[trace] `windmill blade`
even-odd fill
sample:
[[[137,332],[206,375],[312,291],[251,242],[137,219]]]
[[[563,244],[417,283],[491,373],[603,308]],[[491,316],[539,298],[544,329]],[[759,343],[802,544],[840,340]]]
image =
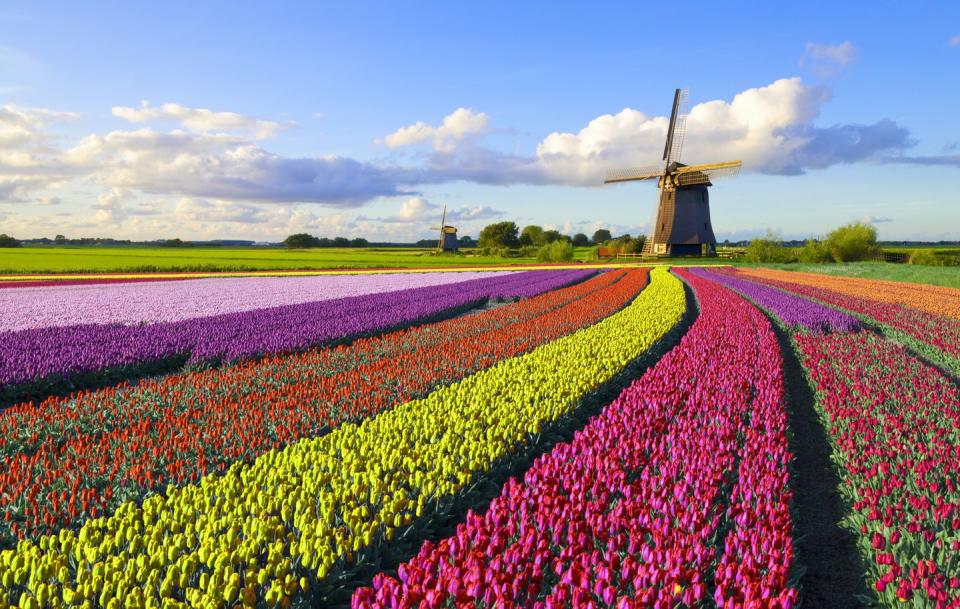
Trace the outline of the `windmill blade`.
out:
[[[663,158],[667,167],[672,163],[679,161],[685,136],[688,113],[688,107],[689,91],[686,89],[676,89],[674,99]]]
[[[441,224],[439,228],[433,230],[439,230],[440,234],[438,241],[437,250],[438,253],[442,253],[443,249],[444,241],[444,235],[445,219],[447,206],[444,204],[442,219]]]
[[[647,166],[612,170],[607,172],[604,184],[631,181],[636,181],[658,179],[663,175],[663,170],[658,166]]]
[[[742,165],[742,161],[728,161],[728,162],[705,164],[682,167],[673,172],[678,185],[684,186],[710,183],[717,179],[732,177],[736,176],[740,172]]]

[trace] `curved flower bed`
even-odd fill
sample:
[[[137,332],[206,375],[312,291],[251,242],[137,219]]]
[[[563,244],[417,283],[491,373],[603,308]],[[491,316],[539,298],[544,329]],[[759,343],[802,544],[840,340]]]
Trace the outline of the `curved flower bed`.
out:
[[[853,316],[782,290],[728,274],[695,267],[691,272],[701,277],[715,281],[739,292],[760,306],[778,316],[785,325],[794,328],[803,328],[813,332],[836,331],[852,331],[860,329],[860,321]]]
[[[754,274],[747,275],[745,270],[731,270],[736,276],[746,276],[751,279],[838,307],[869,318],[905,334],[922,345],[928,345],[942,352],[954,360],[954,368],[960,368],[960,321],[898,304],[883,302],[865,297],[853,296],[829,290],[784,280],[758,276]]]
[[[299,350],[323,343],[385,330],[482,302],[493,296],[501,298],[529,296],[581,280],[595,271],[588,270],[525,272],[442,285],[281,307],[159,324],[136,326],[90,325],[35,329],[0,334],[0,394],[11,397],[30,388],[42,393],[44,386],[75,377],[166,362],[204,363],[236,360],[268,353]]]
[[[906,306],[933,314],[954,319],[960,319],[960,290],[946,287],[881,280],[871,280],[859,278],[833,276],[822,274],[805,273],[763,268],[744,268],[737,272],[753,277],[782,280],[833,291],[842,294]]]
[[[170,600],[208,607],[232,606],[242,600],[244,604],[288,607],[291,595],[308,592],[337,565],[353,562],[356,552],[395,532],[423,511],[428,502],[456,494],[554,420],[570,411],[584,394],[609,379],[671,329],[681,318],[686,303],[680,283],[661,268],[651,272],[651,283],[632,304],[604,321],[432,392],[427,397],[393,408],[359,425],[344,424],[323,437],[301,441],[258,458],[251,464],[235,464],[223,476],[207,476],[200,482],[147,498],[142,504],[124,503],[113,516],[88,521],[78,533],[68,530],[0,552],[1,594],[27,608],[83,605],[157,607]]]
[[[37,407],[20,407],[0,415],[0,510],[0,537],[30,536],[79,523],[169,484],[181,485],[303,438],[312,437],[347,420],[357,420],[427,393],[433,386],[450,382],[596,322],[627,304],[647,283],[647,270],[609,272],[577,285],[489,311],[364,340],[332,350],[319,350],[216,370],[178,375],[121,390],[103,390],[68,399],[51,399]]]
[[[853,509],[845,525],[858,537],[869,580],[883,606],[948,607],[960,606],[960,393],[955,383],[896,344],[867,332],[854,335],[796,336],[795,341],[818,392],[818,408],[831,439],[842,477],[840,491]]]
[[[174,277],[147,281],[136,279],[105,279],[87,278],[40,287],[30,287],[0,292],[0,310],[9,311],[0,321],[0,332],[89,324],[132,325],[173,322],[247,311],[424,287],[436,286],[498,276],[489,272],[450,272],[444,273],[341,275],[292,277],[256,277],[195,279]]]
[[[511,479],[484,515],[470,514],[454,536],[424,545],[417,557],[399,566],[397,578],[377,575],[371,588],[357,590],[352,602],[353,609],[413,607],[572,607],[695,606],[712,598],[719,607],[790,607],[798,595],[787,583],[793,557],[787,476],[788,454],[780,353],[767,319],[742,298],[690,272],[679,271],[692,285],[702,306],[700,315],[679,344],[568,442],[538,459],[521,480]]]

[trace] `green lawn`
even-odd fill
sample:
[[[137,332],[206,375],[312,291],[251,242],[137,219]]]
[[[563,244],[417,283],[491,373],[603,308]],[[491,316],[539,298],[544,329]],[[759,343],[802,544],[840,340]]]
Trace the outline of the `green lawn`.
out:
[[[527,261],[518,259],[508,261],[493,257],[445,255],[437,256],[427,249],[365,249],[335,248],[300,250],[249,247],[227,248],[159,248],[137,247],[60,247],[40,248],[0,249],[0,273],[95,272],[214,271],[290,270],[301,269],[403,267],[498,264]]]
[[[153,272],[160,271],[236,271],[365,268],[404,268],[487,265],[499,266],[537,263],[535,258],[504,258],[474,255],[435,255],[431,249],[403,248],[366,249],[338,248],[299,250],[249,247],[227,248],[185,248],[93,247],[32,247],[0,249],[0,274],[35,273]],[[930,267],[870,262],[843,264],[804,264],[766,265],[781,269],[932,284],[960,288],[960,267]],[[660,259],[660,263],[687,264],[701,262],[708,264],[729,264],[725,259],[686,259]],[[591,248],[576,248],[574,260],[583,261],[589,257]],[[640,262],[635,258],[620,258],[613,262]]]
[[[32,247],[0,249],[0,273],[64,273],[187,271],[232,271],[367,268],[409,268],[443,266],[506,265],[536,263],[536,258],[503,258],[490,256],[445,254],[436,256],[431,249],[405,248],[364,249],[336,248],[297,250],[250,247],[224,248],[94,247]],[[590,248],[576,248],[575,260],[585,260],[590,252]]]
[[[857,262],[853,263],[823,264],[780,264],[748,265],[744,264],[738,266],[762,266],[786,270],[875,279],[880,279],[937,285],[955,288],[960,288],[960,267],[935,267],[877,262]]]

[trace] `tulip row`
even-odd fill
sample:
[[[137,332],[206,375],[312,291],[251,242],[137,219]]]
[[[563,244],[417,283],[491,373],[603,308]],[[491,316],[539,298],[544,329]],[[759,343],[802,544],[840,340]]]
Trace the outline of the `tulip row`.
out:
[[[111,324],[132,325],[168,322],[269,308],[409,289],[442,285],[498,276],[490,272],[450,272],[438,273],[216,278],[138,282],[109,280],[110,285],[103,285],[104,280],[84,280],[85,284],[59,284],[41,287],[28,287],[0,292],[0,309],[10,312],[0,320],[0,332],[17,331],[29,329],[92,324]]]
[[[90,277],[80,277],[69,279],[45,279],[25,280],[10,278],[0,280],[0,289],[5,289],[45,287],[60,287],[90,285],[119,284],[190,280],[192,278],[175,276],[165,277],[135,277],[117,278],[99,277],[95,275]]]
[[[824,289],[846,295],[870,299],[892,304],[902,305],[944,317],[960,320],[960,290],[946,287],[884,280],[871,280],[859,278],[831,276],[823,274],[805,273],[762,268],[746,268],[739,271],[750,276],[768,279],[776,279]]]
[[[472,306],[493,296],[502,298],[528,296],[581,280],[595,271],[586,270],[535,271],[478,279],[457,283],[250,311],[172,322],[136,326],[90,325],[34,329],[0,334],[0,388],[0,396],[10,398],[30,389],[40,394],[64,379],[140,367],[156,367],[159,362],[205,363],[254,357],[266,353],[299,350],[315,345],[405,325],[449,311]]]
[[[399,566],[397,578],[377,574],[372,587],[358,590],[352,600],[353,609],[424,607],[604,607],[693,606],[712,598],[719,607],[790,607],[798,595],[787,583],[792,557],[787,470],[788,460],[781,360],[776,339],[765,317],[741,297],[692,273],[679,271],[695,291],[701,306],[700,314],[679,344],[568,442],[538,459],[520,481],[511,478],[484,515],[469,514],[454,536],[423,546],[417,557]],[[725,539],[719,532],[729,526]]]
[[[960,321],[950,317],[945,317],[898,304],[883,302],[869,298],[848,295],[830,290],[789,281],[758,276],[742,270],[734,271],[737,276],[742,276],[810,298],[851,312],[869,320],[883,324],[888,331],[892,330],[902,338],[929,356],[942,360],[955,370],[960,371]]]
[[[818,393],[820,413],[831,439],[842,480],[840,490],[852,509],[845,524],[857,535],[871,585],[884,606],[960,607],[960,392],[955,382],[893,342],[867,332],[853,335],[795,336],[796,345]]]
[[[647,283],[647,270],[607,272],[583,283],[493,310],[360,341],[352,345],[248,363],[222,369],[176,375],[122,390],[108,389],[68,399],[51,399],[36,407],[17,407],[0,416],[0,485],[8,491],[0,497],[0,539],[29,536],[80,523],[130,499],[138,499],[171,483],[180,485],[302,438],[314,436],[344,421],[359,419],[427,393],[434,386],[450,382],[596,322],[627,304]]]
[[[792,328],[802,328],[813,332],[834,331],[851,331],[860,329],[860,323],[857,318],[832,308],[774,287],[768,286],[733,275],[704,268],[695,268],[690,271],[701,277],[715,281],[739,292],[766,310],[779,317],[784,324]]]
[[[237,604],[289,607],[292,595],[310,591],[340,566],[352,563],[362,549],[393,537],[397,529],[412,521],[433,501],[455,495],[538,434],[544,426],[571,411],[583,395],[609,379],[656,342],[679,321],[685,309],[685,296],[679,281],[663,269],[655,269],[650,284],[631,305],[599,323],[430,393],[427,397],[398,406],[360,424],[344,424],[323,437],[301,441],[258,458],[251,464],[235,464],[225,473],[145,499],[141,505],[126,502],[112,516],[88,521],[78,533],[68,530],[33,541],[22,540],[15,550],[0,551],[0,603],[17,603],[26,609],[71,606],[149,608],[180,602],[207,608]]]

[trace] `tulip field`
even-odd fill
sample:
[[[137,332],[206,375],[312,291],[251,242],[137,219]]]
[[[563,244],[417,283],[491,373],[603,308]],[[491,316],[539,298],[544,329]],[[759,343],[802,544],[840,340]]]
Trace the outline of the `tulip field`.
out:
[[[353,609],[551,609],[875,607],[960,608],[960,289],[759,268],[636,267],[227,278],[34,281],[0,288],[0,609],[108,609],[349,607]],[[840,515],[821,534],[844,541],[833,546],[848,589],[818,580],[810,529],[809,470],[797,464],[817,450],[825,464],[813,482]],[[794,422],[809,419],[825,439],[820,449]]]

